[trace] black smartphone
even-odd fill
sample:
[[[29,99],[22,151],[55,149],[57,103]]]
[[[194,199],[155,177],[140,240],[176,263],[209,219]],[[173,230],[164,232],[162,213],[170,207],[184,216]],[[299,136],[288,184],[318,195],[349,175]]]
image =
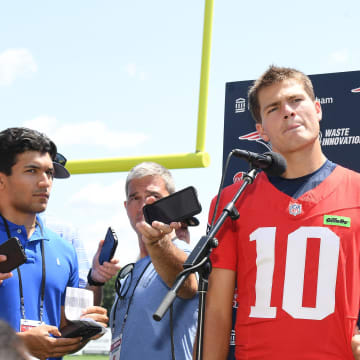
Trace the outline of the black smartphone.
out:
[[[67,325],[60,330],[62,338],[66,338],[83,337],[82,341],[86,340],[94,336],[103,331],[103,327],[99,324],[94,321],[84,319],[82,320],[78,320],[72,321]]]
[[[10,237],[7,241],[0,245],[0,255],[7,255],[7,260],[3,262],[0,262],[0,273],[6,273],[10,272],[22,264],[26,262],[27,258],[24,250],[22,245],[20,241],[17,237]]]
[[[160,221],[169,225],[172,222],[177,222],[186,221],[202,211],[201,205],[197,197],[197,192],[195,188],[190,186],[163,198],[162,198],[155,202],[144,206],[143,210],[145,221],[150,224],[154,221]]]
[[[110,227],[109,227],[106,234],[104,243],[99,256],[99,263],[102,265],[104,261],[110,261],[114,254],[117,247],[118,241],[117,236],[114,230]]]

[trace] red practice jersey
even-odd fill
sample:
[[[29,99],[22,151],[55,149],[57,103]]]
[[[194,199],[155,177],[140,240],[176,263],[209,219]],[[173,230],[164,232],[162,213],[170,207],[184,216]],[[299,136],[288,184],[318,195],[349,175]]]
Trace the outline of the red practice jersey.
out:
[[[237,298],[238,304],[236,324],[236,358],[240,360],[268,359],[279,360],[336,360],[352,359],[351,340],[359,312],[360,292],[360,174],[338,166],[323,182],[297,199],[293,199],[273,186],[263,172],[259,174],[252,185],[248,186],[237,202],[240,218],[236,221],[227,219],[216,237],[220,244],[210,255],[214,267],[235,270],[237,274]],[[225,188],[222,193],[218,213],[222,210],[240,187],[238,183]],[[209,220],[213,211],[213,200]]]

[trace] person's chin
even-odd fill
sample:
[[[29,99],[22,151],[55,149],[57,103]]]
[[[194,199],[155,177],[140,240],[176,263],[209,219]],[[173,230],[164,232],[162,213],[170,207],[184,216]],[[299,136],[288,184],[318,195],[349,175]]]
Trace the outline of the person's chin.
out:
[[[45,211],[47,207],[47,201],[46,203],[38,204],[40,205],[36,206],[36,211],[37,213],[41,213]]]

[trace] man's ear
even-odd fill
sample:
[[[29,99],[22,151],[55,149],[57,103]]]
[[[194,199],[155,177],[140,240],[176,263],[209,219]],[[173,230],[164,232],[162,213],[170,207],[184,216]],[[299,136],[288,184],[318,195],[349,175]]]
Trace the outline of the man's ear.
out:
[[[0,172],[0,190],[4,189],[6,181],[6,175],[4,173]]]
[[[322,110],[321,105],[319,101],[315,101],[315,108],[318,118],[319,123],[322,119]]]
[[[262,124],[258,123],[256,123],[256,128],[259,133],[260,136],[264,141],[269,142],[270,140],[268,136],[267,136],[263,127]]]

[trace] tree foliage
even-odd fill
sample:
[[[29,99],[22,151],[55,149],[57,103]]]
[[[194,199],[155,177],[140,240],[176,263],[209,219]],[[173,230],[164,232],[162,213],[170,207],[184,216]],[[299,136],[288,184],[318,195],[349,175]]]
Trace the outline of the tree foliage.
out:
[[[107,309],[109,317],[110,313],[112,306],[114,302],[116,292],[115,291],[115,284],[116,276],[113,277],[113,278],[106,282],[103,288],[103,297],[102,306]]]

